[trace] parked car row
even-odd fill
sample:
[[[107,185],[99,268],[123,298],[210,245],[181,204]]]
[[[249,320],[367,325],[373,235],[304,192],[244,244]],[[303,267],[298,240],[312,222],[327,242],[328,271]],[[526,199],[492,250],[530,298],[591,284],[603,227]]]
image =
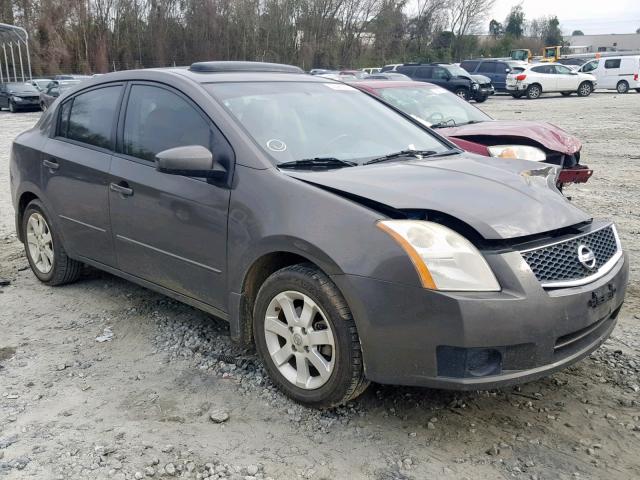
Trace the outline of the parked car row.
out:
[[[70,88],[91,77],[82,75],[57,75],[52,78],[35,78],[26,82],[14,82],[0,83],[0,109],[7,108],[13,113],[23,110],[29,110],[40,109],[44,111],[62,92]]]
[[[46,285],[59,285],[77,280],[85,263],[177,299],[228,321],[232,339],[255,346],[272,380],[286,395],[308,406],[324,408],[343,404],[363,393],[371,382],[457,389],[490,389],[533,380],[575,363],[599,347],[611,334],[625,296],[629,266],[614,223],[595,219],[557,192],[558,170],[553,152],[579,152],[579,142],[565,134],[555,145],[547,138],[563,133],[550,125],[497,123],[444,88],[423,82],[353,81],[353,85],[307,74],[293,66],[244,62],[203,62],[184,67],[109,73],[61,93],[35,126],[16,137],[10,157],[11,189],[17,232],[34,275]],[[485,153],[484,157],[466,152],[458,146]]]

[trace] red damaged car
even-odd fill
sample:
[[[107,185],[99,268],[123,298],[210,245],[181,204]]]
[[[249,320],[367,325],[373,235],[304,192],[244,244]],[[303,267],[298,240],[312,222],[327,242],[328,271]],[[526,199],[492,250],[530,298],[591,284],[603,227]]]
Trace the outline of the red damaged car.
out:
[[[355,87],[380,97],[398,109],[433,128],[464,150],[482,155],[506,158],[517,158],[550,163],[562,167],[558,180],[558,188],[568,183],[585,183],[594,171],[579,163],[580,158],[581,142],[575,137],[558,127],[547,122],[531,121],[502,121],[493,119],[479,109],[442,88],[428,83],[408,81],[365,80],[350,83]]]

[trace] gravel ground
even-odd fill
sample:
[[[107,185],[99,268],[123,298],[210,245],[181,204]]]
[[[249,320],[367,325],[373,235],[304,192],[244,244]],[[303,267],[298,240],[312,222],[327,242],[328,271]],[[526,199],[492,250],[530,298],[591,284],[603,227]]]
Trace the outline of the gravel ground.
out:
[[[584,141],[583,162],[596,169],[590,183],[566,190],[576,202],[597,216],[614,217],[631,260],[631,282],[626,303],[612,338],[588,359],[549,378],[501,391],[464,393],[375,385],[362,397],[346,407],[322,412],[306,409],[286,399],[273,388],[256,357],[231,345],[226,325],[198,311],[104,273],[88,269],[80,282],[56,289],[40,285],[28,269],[21,245],[15,238],[8,182],[8,149],[14,135],[35,123],[38,113],[0,114],[0,277],[12,282],[0,289],[0,478],[87,479],[195,478],[200,479],[450,479],[479,478],[568,479],[583,478],[638,479],[640,475],[640,337],[636,327],[640,316],[640,95],[597,93],[588,98],[546,97],[536,101],[493,97],[481,107],[496,118],[547,119],[577,135]]]

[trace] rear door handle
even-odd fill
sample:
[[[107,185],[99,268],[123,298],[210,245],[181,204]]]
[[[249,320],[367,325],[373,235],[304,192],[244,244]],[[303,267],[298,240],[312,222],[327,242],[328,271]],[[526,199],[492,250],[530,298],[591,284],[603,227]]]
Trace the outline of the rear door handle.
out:
[[[43,163],[43,165],[51,170],[55,170],[59,169],[60,166],[58,162],[54,160],[44,160]]]
[[[126,182],[122,182],[119,184],[111,183],[110,185],[110,189],[111,191],[119,193],[124,196],[129,196],[133,195],[134,192],[132,188],[130,188]]]

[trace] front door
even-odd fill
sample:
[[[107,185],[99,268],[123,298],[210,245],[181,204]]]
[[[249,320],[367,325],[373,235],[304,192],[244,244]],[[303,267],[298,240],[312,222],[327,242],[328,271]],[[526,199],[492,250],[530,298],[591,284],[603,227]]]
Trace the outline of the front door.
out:
[[[227,217],[230,192],[228,188],[212,184],[202,179],[160,173],[155,168],[155,155],[161,151],[178,146],[201,145],[211,150],[216,158],[231,149],[220,133],[210,121],[190,100],[170,88],[149,83],[137,83],[130,86],[126,110],[121,117],[122,124],[118,152],[112,159],[109,199],[112,226],[118,265],[121,270],[179,293],[225,310]]]
[[[563,65],[555,65],[551,68],[555,68],[555,71],[557,79],[558,91],[576,91],[578,87],[578,79],[576,74],[572,70],[567,67]]]
[[[66,249],[73,257],[84,257],[109,266],[116,266],[109,222],[108,193],[109,170],[111,165],[112,151],[115,144],[115,117],[124,88],[121,83],[94,89],[77,95],[65,101],[56,112],[56,129],[51,138],[47,139],[41,154],[42,187],[60,226]]]

